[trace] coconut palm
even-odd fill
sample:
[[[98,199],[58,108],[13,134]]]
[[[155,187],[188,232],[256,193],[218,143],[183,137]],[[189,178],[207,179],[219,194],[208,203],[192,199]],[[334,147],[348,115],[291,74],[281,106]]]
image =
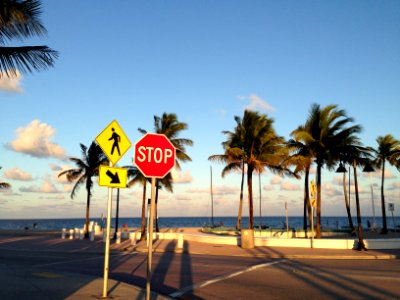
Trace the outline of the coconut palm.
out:
[[[41,1],[37,0],[0,0],[0,77],[4,75],[9,76],[16,76],[18,71],[25,72],[29,72],[43,70],[53,66],[55,60],[58,56],[57,52],[46,46],[31,46],[9,47],[4,46],[6,42],[15,38],[20,40],[36,36],[44,36],[47,32],[45,27],[43,26],[39,17],[41,13]]]
[[[346,116],[345,110],[339,110],[336,105],[329,105],[321,109],[318,104],[312,104],[308,118],[306,122],[307,126],[300,126],[292,132],[292,136],[296,136],[296,140],[303,142],[309,149],[312,156],[315,160],[317,167],[317,172],[316,176],[317,180],[317,195],[316,232],[317,238],[321,238],[321,189],[322,181],[321,172],[323,167],[328,161],[330,153],[330,149],[334,147],[337,140],[335,137],[340,135],[343,130],[346,130],[345,126],[354,120]]]
[[[185,146],[193,146],[193,141],[189,139],[183,138],[178,137],[180,133],[188,128],[187,123],[179,122],[176,114],[170,113],[163,113],[162,117],[154,116],[154,132],[158,134],[164,134],[170,141],[174,146],[176,150],[176,155],[175,168],[180,171],[180,162],[192,161],[191,159],[186,153]],[[157,214],[158,196],[158,191],[161,186],[163,186],[168,190],[172,192],[172,177],[170,172],[161,180],[157,179],[156,182],[155,210],[156,214],[156,229],[157,233],[159,230]],[[137,129],[143,134],[147,133],[147,131],[141,128]]]
[[[142,200],[141,221],[141,236],[140,240],[144,240],[146,236],[146,202],[147,196],[146,198],[147,184],[148,180],[136,167],[130,166],[125,166],[125,167],[128,171],[128,178],[130,178],[130,180],[127,185],[131,187],[136,184],[142,184],[143,186]]]
[[[70,169],[59,173],[58,177],[65,176],[69,182],[76,182],[71,192],[71,200],[75,197],[78,190],[79,190],[80,186],[84,184],[87,192],[86,215],[85,237],[88,238],[89,234],[89,221],[90,199],[91,201],[93,183],[92,178],[94,176],[98,176],[99,172],[99,166],[103,164],[107,164],[107,159],[105,155],[99,146],[93,141],[88,149],[84,144],[80,144],[82,158],[75,158],[73,157],[69,160],[76,164],[76,168]]]
[[[393,166],[399,167],[398,163],[400,158],[400,140],[395,139],[392,135],[388,134],[384,136],[379,136],[376,140],[378,144],[378,148],[373,150],[376,157],[375,162],[378,167],[382,169],[381,186],[381,201],[382,215],[383,227],[380,233],[386,234],[388,233],[387,224],[386,214],[385,199],[384,190],[385,164],[387,160]]]
[[[283,163],[286,166],[295,166],[294,174],[298,175],[299,174],[304,173],[304,184],[303,207],[303,227],[305,234],[306,239],[307,237],[307,228],[308,230],[307,221],[307,213],[309,218],[309,222],[311,225],[311,211],[312,207],[310,202],[309,179],[310,170],[312,162],[312,155],[306,145],[301,142],[294,139],[290,139],[287,143],[287,146],[291,154]]]
[[[347,163],[353,167],[355,191],[357,215],[357,226],[358,240],[359,238],[357,249],[361,251],[366,249],[363,239],[361,216],[358,187],[357,168],[360,165],[365,166],[370,164],[371,152],[370,148],[364,148],[357,134],[361,132],[362,129],[360,125],[355,125],[347,128],[338,133],[332,140],[332,145],[330,148],[330,158],[328,162],[328,167],[331,168],[340,160],[340,164]],[[348,212],[349,223],[352,228],[352,223],[349,206],[345,208]],[[347,194],[345,190],[345,196]],[[346,207],[348,204],[346,201]],[[344,185],[345,187],[345,180]]]
[[[235,120],[237,124],[235,128],[234,132],[226,131],[221,132],[228,136],[227,140],[222,143],[223,148],[225,149],[225,153],[220,155],[211,155],[208,159],[211,161],[226,163],[226,166],[223,168],[221,176],[223,177],[231,172],[240,170],[241,174],[241,184],[240,193],[238,214],[236,226],[236,230],[241,230],[242,211],[243,205],[243,189],[244,185],[245,165],[245,154],[243,150],[242,123],[241,118],[235,115]]]
[[[276,172],[284,173],[284,171],[289,173],[286,169],[282,169],[281,163],[287,156],[287,150],[284,146],[285,142],[283,138],[277,135],[273,127],[273,119],[253,111],[245,110],[242,122],[242,134],[243,154],[242,156],[247,167],[247,183],[248,191],[249,213],[249,229],[254,229],[253,199],[252,178],[253,172],[261,173],[266,169]]]
[[[349,227],[354,231],[354,226],[352,220],[349,201],[347,197],[346,182],[346,170],[343,164],[348,164],[353,167],[355,173],[354,165],[354,161],[358,162],[361,161],[365,162],[365,158],[370,155],[370,151],[366,148],[362,147],[362,144],[357,135],[362,131],[362,127],[359,125],[354,125],[341,130],[333,139],[329,150],[330,154],[328,164],[327,162],[329,168],[332,169],[337,166],[337,162],[339,162],[339,167],[337,172],[343,172],[343,187],[346,210],[348,218],[349,223]],[[350,118],[349,121],[353,121]]]

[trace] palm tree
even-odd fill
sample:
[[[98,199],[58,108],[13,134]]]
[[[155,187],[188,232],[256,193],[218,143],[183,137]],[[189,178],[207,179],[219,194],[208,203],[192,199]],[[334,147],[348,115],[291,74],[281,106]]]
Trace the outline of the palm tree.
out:
[[[341,133],[346,125],[354,119],[347,117],[345,111],[337,109],[337,105],[329,105],[322,109],[318,104],[312,104],[308,118],[306,122],[306,126],[300,126],[292,132],[292,136],[296,136],[296,140],[303,142],[308,148],[317,165],[317,217],[316,232],[317,238],[321,238],[321,189],[322,181],[321,172],[323,167],[329,159],[330,149],[334,147],[336,142],[336,136],[340,136]]]
[[[11,185],[9,183],[5,182],[0,182],[0,189],[7,189],[11,187]],[[2,168],[1,166],[0,169]]]
[[[307,238],[307,231],[308,227],[307,222],[307,213],[309,218],[309,222],[311,225],[311,211],[312,207],[310,202],[309,179],[310,170],[312,162],[312,155],[306,145],[301,142],[294,139],[290,139],[287,143],[287,147],[292,154],[282,163],[286,166],[294,165],[295,167],[294,174],[304,173],[304,184],[303,207],[303,227],[305,234],[305,238]]]
[[[223,168],[221,176],[224,177],[230,172],[240,170],[241,174],[241,183],[239,205],[237,221],[236,226],[236,230],[241,230],[241,225],[243,202],[243,189],[244,185],[245,165],[245,160],[244,158],[245,154],[243,150],[242,122],[240,117],[235,116],[235,120],[237,124],[234,132],[226,131],[221,132],[229,137],[228,139],[222,143],[223,148],[225,149],[225,153],[220,155],[211,155],[208,159],[211,161],[226,163],[226,166]]]
[[[80,144],[82,158],[75,158],[73,157],[69,159],[78,167],[72,169],[66,170],[58,174],[58,178],[65,175],[69,182],[76,182],[71,192],[71,200],[75,197],[76,193],[81,185],[84,184],[87,192],[86,217],[85,236],[87,239],[89,236],[89,218],[90,200],[92,195],[91,191],[93,186],[92,176],[98,176],[99,170],[99,166],[103,164],[107,164],[108,161],[105,155],[99,146],[93,141],[88,149],[84,144]]]
[[[378,144],[378,148],[373,150],[376,157],[375,162],[378,167],[382,169],[381,186],[381,203],[382,213],[383,227],[381,231],[382,234],[387,234],[388,232],[387,225],[386,212],[384,190],[385,164],[386,160],[390,164],[398,167],[398,163],[400,158],[400,140],[395,139],[392,135],[388,134],[384,136],[379,136],[376,140]]]
[[[127,166],[123,168],[126,168],[128,171],[128,178],[132,178],[131,179],[128,183],[128,187],[130,187],[136,184],[136,183],[144,185],[143,186],[142,200],[141,221],[141,237],[140,239],[141,241],[145,239],[146,235],[146,195],[147,185],[148,179],[135,167],[131,166]]]
[[[356,172],[354,164],[356,162],[362,161],[366,164],[365,158],[370,155],[370,151],[366,148],[362,147],[362,143],[357,135],[362,131],[362,127],[359,125],[353,125],[342,130],[334,137],[329,150],[330,152],[330,156],[328,166],[331,169],[336,166],[338,161],[340,162],[337,171],[343,173],[343,187],[346,210],[348,218],[349,223],[349,227],[354,231],[354,226],[352,220],[349,201],[347,197],[346,182],[346,170],[343,164],[348,164],[354,167],[353,168],[354,172]],[[353,121],[350,118],[349,121]]]
[[[187,123],[179,122],[176,114],[170,113],[163,113],[162,117],[154,116],[154,129],[155,133],[160,134],[164,134],[170,141],[174,146],[176,150],[176,160],[175,165],[176,169],[180,170],[180,166],[179,162],[191,161],[191,159],[186,153],[185,146],[193,146],[193,141],[189,139],[182,138],[178,138],[179,134],[184,130],[186,130],[188,127]],[[157,179],[156,182],[155,210],[156,214],[156,229],[157,233],[159,230],[157,214],[158,196],[158,191],[162,184],[167,190],[172,191],[172,177],[170,173],[161,180]],[[143,134],[147,133],[145,129],[138,128],[139,132]]]
[[[41,1],[37,0],[2,0],[0,7],[0,78],[4,74],[9,77],[17,75],[18,70],[24,72],[29,72],[43,70],[53,66],[55,60],[58,56],[57,52],[46,46],[32,46],[10,47],[4,46],[7,40],[29,38],[35,36],[43,36],[47,33],[46,29],[42,24],[39,17],[41,13]]]
[[[287,151],[284,146],[285,140],[281,137],[276,135],[273,125],[273,119],[253,111],[245,110],[243,118],[241,122],[242,126],[241,142],[243,146],[242,148],[243,154],[241,155],[247,167],[247,183],[248,191],[249,213],[249,229],[254,229],[253,195],[252,184],[252,176],[254,171],[261,173],[267,168],[274,172],[282,172],[288,170],[282,169],[281,164],[287,155]]]

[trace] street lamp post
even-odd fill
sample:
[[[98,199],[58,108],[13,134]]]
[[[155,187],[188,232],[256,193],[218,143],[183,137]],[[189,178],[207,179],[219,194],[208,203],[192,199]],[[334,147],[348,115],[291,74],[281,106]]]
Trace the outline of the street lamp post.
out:
[[[375,171],[374,170],[370,163],[366,164],[363,170],[363,172],[365,172],[369,173],[369,180],[371,193],[372,209],[373,217],[373,221],[371,226],[371,230],[375,231],[376,229],[375,211],[374,203],[373,186],[371,182],[371,173]]]

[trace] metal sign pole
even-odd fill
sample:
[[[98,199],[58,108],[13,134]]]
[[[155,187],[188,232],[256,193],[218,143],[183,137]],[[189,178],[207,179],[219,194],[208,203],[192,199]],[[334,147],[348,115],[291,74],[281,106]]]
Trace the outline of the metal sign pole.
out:
[[[288,216],[288,211],[287,202],[285,202],[285,206],[286,222],[286,226],[287,238],[289,238],[289,231]]]
[[[107,214],[106,235],[105,253],[104,266],[104,273],[103,294],[103,298],[107,298],[108,287],[107,289],[108,279],[109,260],[110,236],[111,217],[112,199],[112,188],[108,187],[108,193]],[[111,168],[112,166],[112,162],[110,162],[109,164]]]
[[[314,246],[314,207],[312,207],[311,210],[311,233],[312,231],[311,236],[311,248],[315,247]]]
[[[154,217],[155,207],[155,198],[156,182],[156,178],[152,176],[151,187],[151,196],[150,213],[148,231],[149,232],[148,239],[148,252],[147,269],[146,290],[146,300],[150,300],[150,294],[151,290],[150,283],[152,275],[152,252],[153,230]]]

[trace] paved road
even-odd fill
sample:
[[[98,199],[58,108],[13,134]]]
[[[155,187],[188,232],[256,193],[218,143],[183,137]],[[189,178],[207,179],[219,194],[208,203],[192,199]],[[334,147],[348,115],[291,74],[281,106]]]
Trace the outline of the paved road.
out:
[[[243,257],[215,256],[167,253],[155,253],[153,260],[154,277],[152,283],[152,289],[163,294],[185,299],[301,299],[307,298],[332,299],[400,299],[400,260],[342,260],[307,260],[267,259]],[[104,256],[100,254],[92,253],[73,253],[0,250],[0,264],[6,267],[21,270],[21,274],[27,276],[31,274],[50,274],[54,277],[59,272],[71,272],[102,277]],[[146,255],[139,253],[114,252],[110,259],[110,278],[144,287],[146,275]]]

